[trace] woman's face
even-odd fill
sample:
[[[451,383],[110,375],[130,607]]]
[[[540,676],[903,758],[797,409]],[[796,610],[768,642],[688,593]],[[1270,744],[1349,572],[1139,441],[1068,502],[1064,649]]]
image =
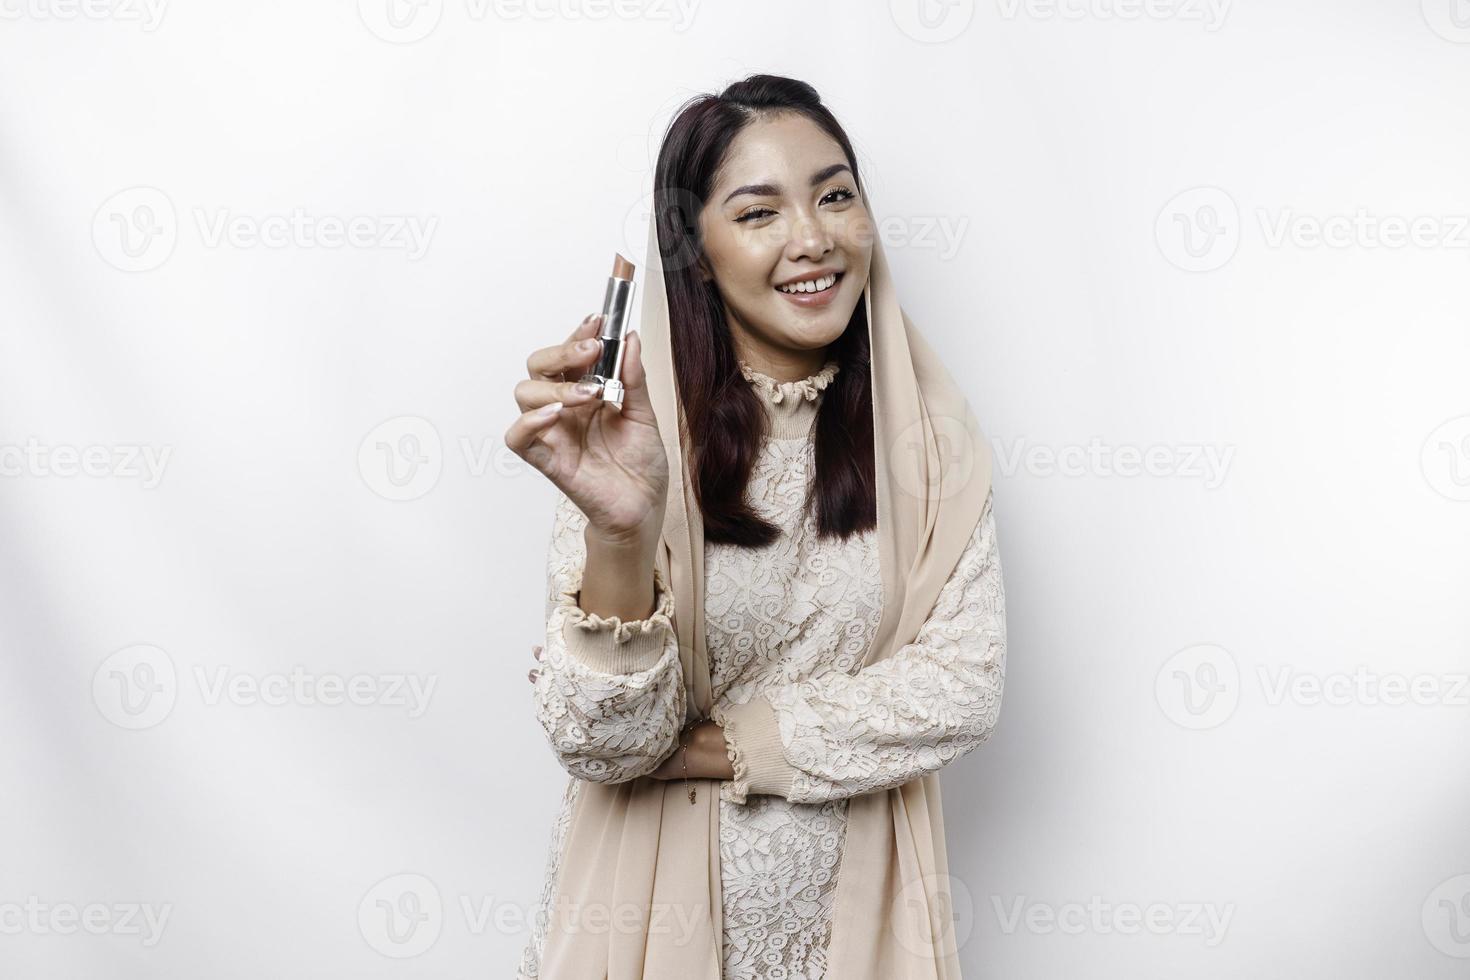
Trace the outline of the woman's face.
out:
[[[738,354],[754,367],[783,381],[804,377],[821,369],[826,347],[842,335],[866,286],[872,251],[872,225],[842,148],[811,120],[794,112],[749,124],[734,141],[699,217],[704,251],[699,263],[704,279],[713,278],[725,308]],[[803,288],[828,287],[818,292],[788,292],[780,286],[804,282]]]

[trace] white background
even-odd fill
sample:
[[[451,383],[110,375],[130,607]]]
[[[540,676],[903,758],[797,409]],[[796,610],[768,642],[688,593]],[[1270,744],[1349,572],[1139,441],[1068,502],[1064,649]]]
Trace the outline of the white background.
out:
[[[1470,638],[1470,333],[1467,329],[1470,9],[1463,1],[1103,0],[819,4],[629,1],[621,7],[427,0],[391,21],[383,0],[188,2],[0,0],[0,965],[4,978],[511,977],[542,882],[550,824],[565,780],[533,720],[526,674],[539,632],[553,488],[501,445],[528,352],[560,340],[598,304],[614,250],[643,262],[642,202],[661,130],[680,101],[760,70],[813,82],[852,134],[907,310],[962,381],[997,451],[996,505],[1009,608],[1008,690],[996,737],[943,774],[966,977],[1460,978],[1470,963]],[[426,902],[415,934],[389,933],[380,899]],[[250,693],[297,667],[310,682],[274,704]],[[310,231],[270,245],[249,236],[296,213]],[[1114,453],[1153,448],[1155,466],[1138,474]],[[367,703],[308,703],[354,682]],[[167,913],[160,936],[127,906]],[[355,220],[359,239],[339,244],[330,224]],[[416,706],[395,683],[433,684]]]

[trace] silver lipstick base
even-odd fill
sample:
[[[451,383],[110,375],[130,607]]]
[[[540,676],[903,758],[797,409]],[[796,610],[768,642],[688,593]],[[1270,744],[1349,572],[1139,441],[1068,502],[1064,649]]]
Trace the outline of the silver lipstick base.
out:
[[[620,409],[622,409],[625,387],[618,379],[606,379],[596,375],[586,375],[579,381],[589,381],[599,384],[601,388],[599,394],[604,403],[616,405]]]
[[[609,278],[603,305],[603,320],[599,336],[602,342],[601,352],[589,371],[579,380],[596,383],[601,386],[600,394],[602,401],[623,407],[625,387],[619,379],[622,372],[626,340],[625,329],[630,315],[635,282],[614,276]]]

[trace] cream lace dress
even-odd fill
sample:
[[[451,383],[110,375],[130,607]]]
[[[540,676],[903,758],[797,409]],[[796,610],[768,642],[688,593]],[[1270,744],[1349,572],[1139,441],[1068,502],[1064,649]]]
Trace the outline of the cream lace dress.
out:
[[[819,373],[784,383],[740,365],[771,417],[771,426],[746,494],[760,514],[784,530],[773,545],[760,550],[706,543],[706,638],[713,678],[714,718],[724,729],[736,778],[719,784],[724,980],[822,980],[850,796],[894,787],[939,769],[987,740],[999,715],[1005,664],[1004,591],[989,498],[976,530],[916,640],[891,658],[857,669],[879,623],[882,596],[877,539],[872,530],[841,541],[817,539],[814,516],[799,513],[815,460],[811,431],[823,392],[840,368],[830,360]],[[648,619],[624,621],[587,614],[576,605],[585,555],[583,514],[563,495],[557,506],[548,558],[547,637],[534,692],[535,714],[559,762],[571,775],[552,831],[545,882],[517,979],[536,979],[570,814],[581,781],[622,782],[653,771],[674,750],[685,715],[685,685],[672,621],[673,595],[655,573],[655,610]]]

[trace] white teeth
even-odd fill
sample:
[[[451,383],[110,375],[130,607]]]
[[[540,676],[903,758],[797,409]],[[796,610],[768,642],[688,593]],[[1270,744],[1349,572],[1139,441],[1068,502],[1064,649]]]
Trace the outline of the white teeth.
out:
[[[791,285],[781,285],[776,288],[781,291],[789,293],[806,293],[819,292],[829,288],[838,280],[836,274],[831,274],[820,279],[802,282]]]

